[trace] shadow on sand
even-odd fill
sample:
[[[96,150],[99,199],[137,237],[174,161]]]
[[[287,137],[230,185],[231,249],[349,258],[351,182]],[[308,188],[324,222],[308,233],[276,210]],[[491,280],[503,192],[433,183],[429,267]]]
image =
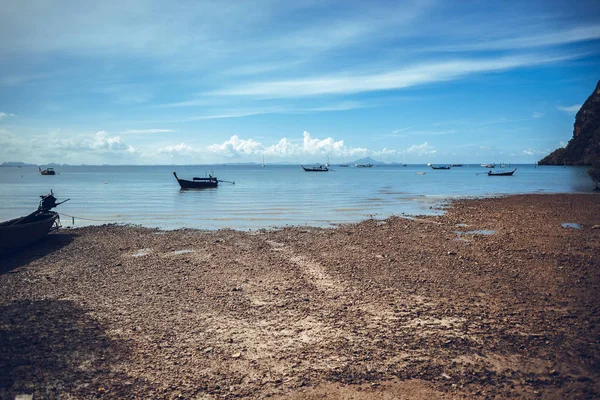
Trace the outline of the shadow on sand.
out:
[[[129,352],[125,342],[109,338],[100,325],[72,301],[42,300],[34,301],[20,300],[0,306],[0,399],[14,399],[17,394],[33,394],[35,399],[50,398],[129,398],[153,391],[144,382],[133,379],[124,372],[114,370],[114,365],[125,365]]]
[[[70,244],[76,234],[62,230],[62,231],[49,234],[40,240],[26,247],[4,254],[0,254],[0,275],[9,272],[14,269],[29,263],[52,253]]]

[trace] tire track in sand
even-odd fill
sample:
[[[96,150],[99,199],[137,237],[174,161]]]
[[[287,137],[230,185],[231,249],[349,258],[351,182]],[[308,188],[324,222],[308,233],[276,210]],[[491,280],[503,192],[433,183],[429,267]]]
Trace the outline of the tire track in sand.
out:
[[[324,267],[319,263],[311,260],[305,256],[297,254],[290,248],[281,243],[270,240],[265,240],[271,247],[273,251],[278,251],[291,262],[298,266],[303,273],[308,277],[310,282],[323,291],[338,295],[345,291],[346,287],[341,281],[335,279],[327,273]]]

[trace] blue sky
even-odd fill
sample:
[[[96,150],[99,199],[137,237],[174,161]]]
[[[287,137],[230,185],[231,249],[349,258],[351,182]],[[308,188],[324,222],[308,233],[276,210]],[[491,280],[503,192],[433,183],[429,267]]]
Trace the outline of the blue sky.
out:
[[[285,163],[344,162],[367,156],[386,162],[428,163],[534,162],[571,139],[575,114],[600,79],[600,2],[594,1],[441,1],[231,1],[227,2],[126,0],[94,2],[33,0],[3,4],[0,19],[0,161],[51,162],[77,164],[187,164],[252,162]]]

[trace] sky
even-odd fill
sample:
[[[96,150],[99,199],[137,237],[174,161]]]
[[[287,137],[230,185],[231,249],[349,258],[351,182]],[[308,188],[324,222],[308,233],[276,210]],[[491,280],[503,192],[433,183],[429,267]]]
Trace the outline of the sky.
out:
[[[596,0],[568,1],[353,1],[201,1],[106,0],[99,2],[33,0],[5,2],[0,11],[0,162],[17,161],[40,164],[196,164],[261,162],[274,163],[341,163],[367,157],[384,162],[415,163],[472,163],[495,162],[532,163],[567,143],[572,136],[575,114],[600,80],[600,3]]]

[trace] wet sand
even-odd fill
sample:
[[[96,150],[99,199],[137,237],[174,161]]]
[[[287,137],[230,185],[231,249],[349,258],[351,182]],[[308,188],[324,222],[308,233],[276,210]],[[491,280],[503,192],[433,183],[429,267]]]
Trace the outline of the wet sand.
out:
[[[327,229],[297,227],[273,231],[164,231],[134,227],[109,226],[63,229],[24,252],[0,258],[0,398],[13,398],[18,394],[34,394],[34,398],[105,399],[139,398],[196,399],[229,398],[355,399],[504,398],[600,398],[600,196],[594,194],[509,196],[505,198],[455,201],[445,215],[373,220]]]

